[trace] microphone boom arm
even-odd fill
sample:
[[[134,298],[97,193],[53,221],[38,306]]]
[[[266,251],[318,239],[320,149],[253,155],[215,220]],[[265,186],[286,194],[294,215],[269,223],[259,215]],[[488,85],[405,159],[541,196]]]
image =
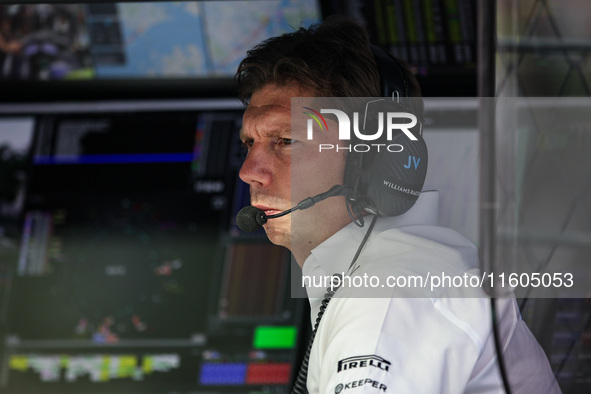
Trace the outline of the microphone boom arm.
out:
[[[332,188],[325,192],[312,197],[308,197],[301,201],[295,206],[285,211],[272,215],[266,215],[264,211],[254,206],[248,206],[241,209],[236,216],[236,223],[239,228],[244,231],[249,232],[255,231],[266,223],[268,219],[278,218],[297,210],[303,210],[311,207],[317,203],[330,197],[341,195],[351,199],[354,193],[348,188],[342,185],[335,185]]]
[[[288,214],[294,211],[299,210],[307,209],[311,207],[317,203],[326,199],[330,197],[341,195],[348,196],[347,189],[342,185],[336,185],[332,187],[332,188],[325,192],[312,197],[308,197],[301,201],[295,206],[285,211],[272,215],[265,215],[265,223],[267,219],[277,218]]]

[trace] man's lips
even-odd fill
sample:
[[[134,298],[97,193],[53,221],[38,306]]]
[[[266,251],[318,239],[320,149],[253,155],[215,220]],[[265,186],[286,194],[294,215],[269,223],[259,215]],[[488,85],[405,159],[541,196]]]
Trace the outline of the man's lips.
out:
[[[268,216],[280,213],[284,211],[280,210],[262,205],[255,204],[254,206],[257,208],[261,210]]]

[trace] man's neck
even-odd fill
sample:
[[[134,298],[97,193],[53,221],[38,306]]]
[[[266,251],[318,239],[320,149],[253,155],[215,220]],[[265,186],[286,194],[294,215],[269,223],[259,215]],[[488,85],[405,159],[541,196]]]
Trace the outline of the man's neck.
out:
[[[293,240],[289,248],[300,268],[302,268],[306,260],[311,254],[312,250],[314,249],[343,228],[352,221],[348,218],[334,227],[332,231],[321,234],[316,234],[312,237],[303,238],[296,241]]]
[[[309,256],[311,255],[311,251],[317,246],[320,244],[319,243],[315,245],[314,244],[310,243],[305,247],[300,245],[300,247],[293,247],[292,246],[291,251],[296,261],[300,267],[301,268],[302,268],[304,263]]]

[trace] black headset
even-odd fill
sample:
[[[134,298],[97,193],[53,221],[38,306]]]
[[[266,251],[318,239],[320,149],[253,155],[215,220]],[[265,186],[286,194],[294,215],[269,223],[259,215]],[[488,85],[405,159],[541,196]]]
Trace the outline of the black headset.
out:
[[[385,100],[370,104],[381,112],[405,112],[415,114],[419,131],[411,131],[417,140],[413,141],[400,130],[394,130],[391,140],[387,141],[385,131],[380,139],[371,143],[385,144],[380,150],[373,149],[366,152],[351,150],[347,155],[344,179],[344,185],[352,191],[348,199],[351,208],[355,217],[360,218],[361,210],[380,216],[397,216],[407,211],[414,205],[423,187],[427,172],[428,156],[427,147],[422,135],[422,113],[419,113],[417,105],[412,104],[421,98],[412,98],[410,87],[400,64],[394,57],[372,44],[371,48],[376,61],[381,81],[381,93]],[[387,150],[386,146],[393,144],[400,145],[403,149],[399,152]],[[355,136],[352,136],[351,144],[364,143]],[[373,130],[378,128],[370,122],[366,129]]]

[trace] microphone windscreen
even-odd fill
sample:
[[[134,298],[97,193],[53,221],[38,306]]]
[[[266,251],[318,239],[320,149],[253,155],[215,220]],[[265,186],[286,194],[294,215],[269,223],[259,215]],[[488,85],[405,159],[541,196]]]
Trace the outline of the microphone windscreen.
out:
[[[266,218],[264,212],[260,209],[256,207],[252,206],[246,206],[239,211],[236,217],[236,223],[239,228],[243,231],[248,232],[252,232],[258,229],[266,222]]]

